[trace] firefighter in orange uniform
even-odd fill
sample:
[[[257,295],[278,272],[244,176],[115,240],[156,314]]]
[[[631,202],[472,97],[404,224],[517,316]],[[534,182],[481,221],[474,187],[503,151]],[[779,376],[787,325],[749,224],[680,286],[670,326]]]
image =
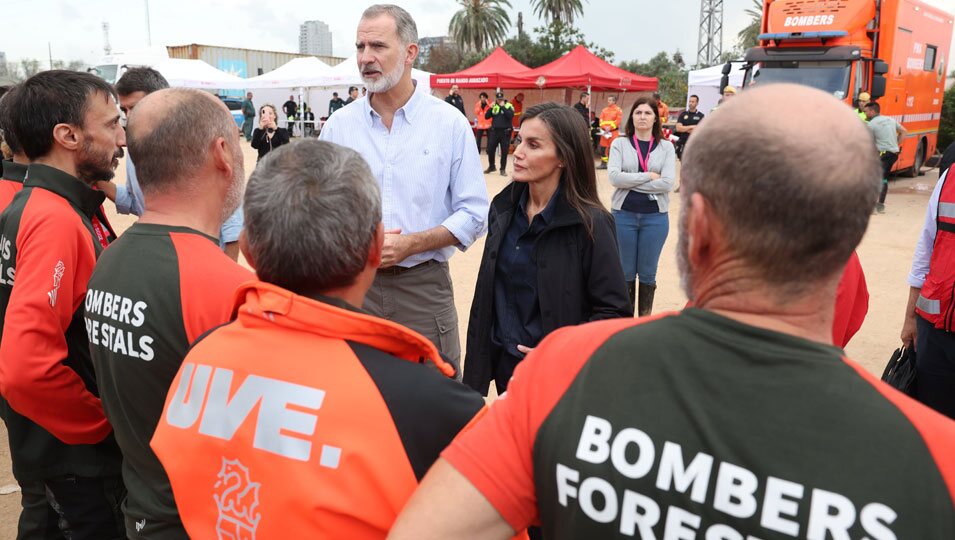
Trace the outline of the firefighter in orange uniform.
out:
[[[609,149],[612,143],[619,135],[619,129],[623,121],[623,111],[616,103],[616,96],[608,96],[608,106],[601,111],[599,119],[599,127],[606,133],[610,133],[609,138],[605,135],[601,137],[600,141],[601,155],[601,163],[599,168],[606,169],[609,155]]]
[[[483,398],[453,379],[455,371],[428,339],[402,325],[367,314],[359,308],[372,284],[385,247],[379,188],[369,168],[357,152],[328,142],[305,140],[276,149],[259,164],[249,180],[244,203],[245,227],[239,245],[260,280],[244,284],[237,292],[233,321],[198,339],[184,361],[173,383],[151,444],[168,475],[188,537],[198,540],[229,538],[383,539],[419,481],[455,435],[483,409]]]

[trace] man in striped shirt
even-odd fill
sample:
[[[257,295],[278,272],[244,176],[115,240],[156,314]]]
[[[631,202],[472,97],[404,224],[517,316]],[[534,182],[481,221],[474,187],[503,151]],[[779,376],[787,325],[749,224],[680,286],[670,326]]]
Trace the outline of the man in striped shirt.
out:
[[[411,77],[411,67],[418,53],[416,23],[404,9],[393,5],[373,5],[364,12],[358,28],[356,44],[361,75],[370,92],[367,99],[357,100],[354,106],[340,109],[325,125],[319,138],[357,150],[370,166],[381,187],[386,234],[381,266],[363,307],[374,314],[412,328],[432,341],[457,368],[461,367],[457,319],[448,264],[455,247],[465,250],[484,233],[488,206],[487,192],[470,124],[458,110],[439,99],[417,91]]]

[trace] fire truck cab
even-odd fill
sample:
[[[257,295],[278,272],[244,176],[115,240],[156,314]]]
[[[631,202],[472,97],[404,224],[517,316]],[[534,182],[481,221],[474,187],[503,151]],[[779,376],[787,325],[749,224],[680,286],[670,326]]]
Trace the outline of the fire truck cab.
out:
[[[915,177],[927,158],[935,152],[947,70],[951,69],[951,60],[945,57],[950,49],[953,30],[953,15],[918,0],[765,0],[760,45],[746,51],[744,88],[769,83],[796,83],[817,87],[854,107],[860,92],[866,92],[881,105],[881,114],[896,118],[908,132],[894,170],[907,170]]]

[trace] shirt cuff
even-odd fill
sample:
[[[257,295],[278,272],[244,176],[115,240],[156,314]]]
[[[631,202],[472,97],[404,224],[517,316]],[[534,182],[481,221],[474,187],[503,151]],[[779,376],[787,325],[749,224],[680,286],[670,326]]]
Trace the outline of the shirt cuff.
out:
[[[923,274],[920,276],[910,272],[907,279],[908,283],[911,287],[920,289],[923,287],[925,279],[925,275]]]
[[[441,225],[450,231],[451,233],[459,242],[457,246],[461,251],[465,251],[473,244],[483,231],[484,223],[480,221],[464,211],[458,211],[447,218]]]

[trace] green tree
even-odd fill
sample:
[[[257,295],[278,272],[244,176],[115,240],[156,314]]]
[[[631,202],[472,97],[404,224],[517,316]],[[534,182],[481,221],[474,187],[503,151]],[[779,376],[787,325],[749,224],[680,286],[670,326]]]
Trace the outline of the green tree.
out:
[[[687,90],[687,79],[688,71],[682,54],[678,51],[671,56],[665,52],[658,53],[647,62],[632,61],[622,62],[618,67],[640,75],[658,78],[659,91],[663,100],[669,104],[681,105],[686,102]]]
[[[558,20],[554,20],[547,26],[534,28],[534,38],[524,33],[509,39],[504,43],[503,48],[518,61],[533,68],[552,62],[578,45],[583,45],[596,55],[609,62],[613,61],[614,53],[587,41],[581,31],[574,27]]]
[[[758,36],[761,32],[762,19],[763,15],[763,4],[762,0],[752,0],[752,6],[744,11],[750,18],[749,24],[738,33],[737,49],[745,50],[758,45]]]
[[[456,44],[463,49],[469,51],[486,49],[503,42],[506,37],[511,24],[507,10],[511,5],[509,0],[457,0],[462,8],[452,16],[449,26],[449,32]]]
[[[943,97],[943,102],[939,132],[938,137],[938,149],[944,151],[951,143],[955,142],[955,86],[946,91]],[[955,72],[951,75],[955,77]]]
[[[572,24],[576,16],[583,16],[583,6],[581,0],[532,0],[535,15],[549,22],[557,21]]]

